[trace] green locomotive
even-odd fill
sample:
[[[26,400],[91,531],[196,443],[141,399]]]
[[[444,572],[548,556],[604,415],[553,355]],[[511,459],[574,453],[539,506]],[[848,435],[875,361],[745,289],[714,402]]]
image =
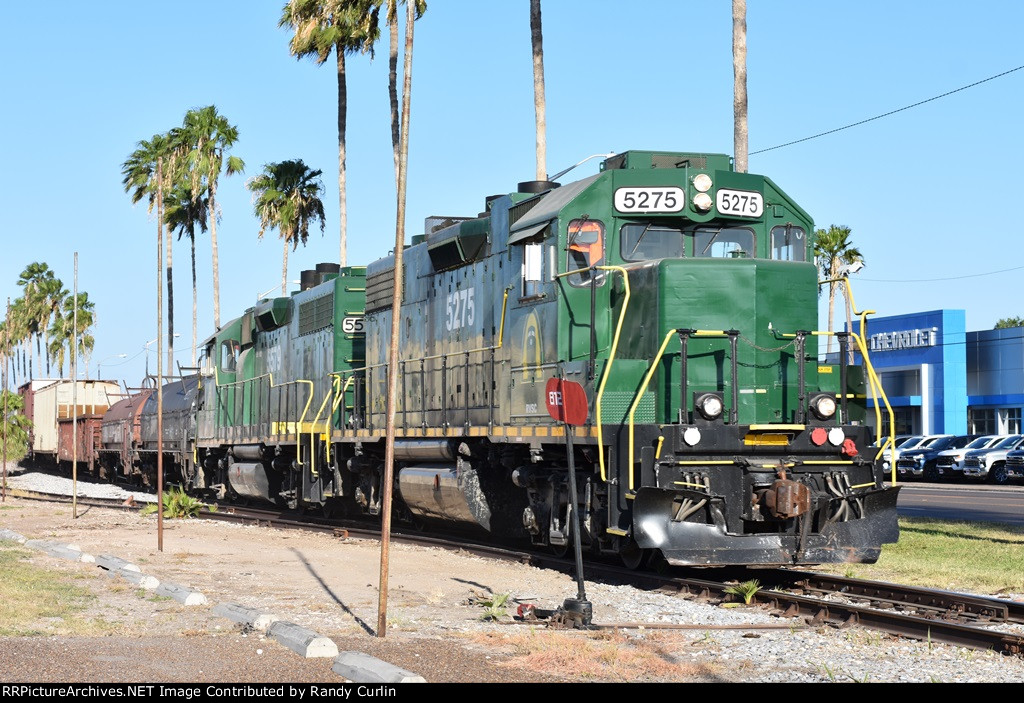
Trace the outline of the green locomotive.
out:
[[[477,218],[432,218],[404,253],[395,455],[399,510],[410,519],[470,524],[504,537],[519,535],[557,550],[567,549],[571,536],[565,431],[547,412],[545,386],[555,376],[582,383],[589,403],[588,421],[573,431],[583,541],[595,553],[616,553],[633,566],[655,549],[674,565],[797,564],[877,560],[882,543],[897,540],[896,487],[887,487],[866,448],[871,442],[866,399],[879,389],[869,367],[817,362],[817,282],[811,218],[767,177],[734,171],[727,155],[632,151],[605,160],[598,174],[572,183],[526,182],[514,193],[492,197]],[[386,414],[386,358],[391,326],[394,261],[390,256],[364,268],[324,265],[304,274],[303,291],[262,302],[219,330],[206,344],[197,426],[195,484],[251,498],[379,513]],[[841,359],[863,336],[840,334]]]

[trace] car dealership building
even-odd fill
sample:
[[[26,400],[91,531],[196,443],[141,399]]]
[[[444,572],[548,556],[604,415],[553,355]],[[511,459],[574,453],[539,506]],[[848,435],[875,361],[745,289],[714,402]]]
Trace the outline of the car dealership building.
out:
[[[1022,327],[966,332],[964,310],[944,309],[888,317],[868,318],[867,342],[873,366],[880,377],[894,414],[896,434],[1020,433],[1024,400],[1024,331]]]

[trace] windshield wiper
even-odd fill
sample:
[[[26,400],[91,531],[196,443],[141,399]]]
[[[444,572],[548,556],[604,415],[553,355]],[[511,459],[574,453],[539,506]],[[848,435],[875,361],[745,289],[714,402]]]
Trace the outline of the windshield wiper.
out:
[[[718,228],[712,236],[710,240],[701,253],[701,257],[705,255],[713,244],[723,229],[719,229]]]
[[[642,241],[642,240],[650,228],[653,224],[653,222],[648,222],[645,226],[643,230],[639,236],[634,246],[627,256],[632,257]]]

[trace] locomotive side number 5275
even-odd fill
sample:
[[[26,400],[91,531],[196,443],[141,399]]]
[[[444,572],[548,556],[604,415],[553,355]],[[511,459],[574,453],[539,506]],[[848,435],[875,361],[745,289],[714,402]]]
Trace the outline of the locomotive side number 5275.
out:
[[[475,318],[475,310],[474,289],[462,289],[448,294],[446,302],[446,318],[445,322],[446,330],[451,331],[473,325]]]

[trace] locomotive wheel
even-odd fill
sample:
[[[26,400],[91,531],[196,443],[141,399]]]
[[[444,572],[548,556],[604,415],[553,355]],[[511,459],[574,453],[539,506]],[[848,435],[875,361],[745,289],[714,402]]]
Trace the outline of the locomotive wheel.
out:
[[[649,550],[644,549],[639,547],[631,537],[621,541],[619,549],[619,555],[623,564],[627,569],[636,570],[643,568],[650,555]]]

